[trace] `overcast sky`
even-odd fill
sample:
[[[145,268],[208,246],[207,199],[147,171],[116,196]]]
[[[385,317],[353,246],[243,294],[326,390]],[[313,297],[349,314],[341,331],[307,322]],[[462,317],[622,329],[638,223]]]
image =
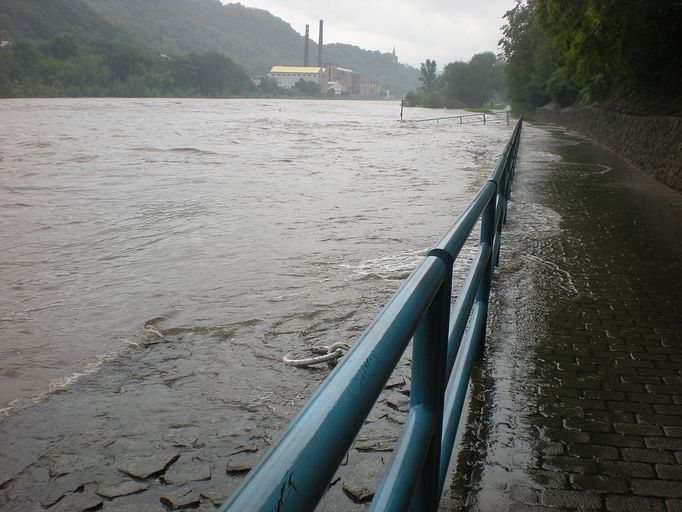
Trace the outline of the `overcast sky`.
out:
[[[502,18],[505,12],[517,5],[515,0],[251,0],[239,0],[242,5],[265,9],[289,23],[299,33],[304,34],[306,24],[310,25],[311,39],[317,41],[319,20],[324,19],[324,43],[339,42],[353,44],[369,50],[391,52],[395,46],[399,62],[417,66],[428,58],[435,59],[440,70],[442,66],[455,60],[469,60],[474,54],[486,51],[498,53],[497,44],[501,36],[500,29],[504,22]]]

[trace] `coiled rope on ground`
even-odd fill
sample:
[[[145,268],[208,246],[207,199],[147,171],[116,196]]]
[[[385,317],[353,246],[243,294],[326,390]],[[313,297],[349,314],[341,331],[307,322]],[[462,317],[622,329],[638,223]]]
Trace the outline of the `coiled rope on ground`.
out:
[[[344,351],[351,349],[348,344],[341,342],[336,342],[329,346],[315,346],[310,348],[310,351],[315,354],[320,354],[301,358],[293,357],[291,352],[286,354],[282,359],[285,364],[296,367],[306,367],[327,362],[332,362],[342,357]]]

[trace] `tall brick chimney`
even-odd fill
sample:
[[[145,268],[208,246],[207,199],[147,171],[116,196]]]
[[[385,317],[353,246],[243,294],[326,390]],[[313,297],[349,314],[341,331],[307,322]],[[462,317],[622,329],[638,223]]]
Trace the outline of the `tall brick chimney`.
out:
[[[318,54],[318,67],[322,67],[323,44],[323,20],[319,20],[319,33]]]
[[[304,54],[304,66],[307,67],[309,66],[309,26],[310,25],[306,24],[305,29],[305,33]]]

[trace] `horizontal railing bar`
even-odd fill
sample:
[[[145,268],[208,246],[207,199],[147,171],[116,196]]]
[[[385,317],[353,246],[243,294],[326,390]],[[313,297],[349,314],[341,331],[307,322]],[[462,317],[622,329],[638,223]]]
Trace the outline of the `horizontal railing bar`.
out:
[[[416,406],[410,410],[398,443],[394,449],[391,461],[385,473],[381,484],[372,500],[369,511],[392,511],[407,510],[415,487],[420,476],[426,453],[438,419],[434,413],[423,406]]]
[[[456,222],[433,248],[442,249],[450,253],[453,259],[457,258],[462,248],[465,244],[478,219],[490,200],[494,198],[496,187],[495,183],[488,181],[481,189],[476,196],[458,218]]]
[[[416,123],[430,121],[452,119],[459,119],[475,117],[493,116],[506,116],[507,112],[493,112],[489,113],[485,113],[471,114],[458,115],[446,116],[431,118],[412,120],[407,120],[407,122],[412,122]],[[473,124],[471,123],[464,123],[467,124]]]
[[[505,171],[507,164],[509,145],[507,145],[504,152],[498,161],[491,177],[490,180],[496,183],[500,183],[502,176]]]
[[[468,387],[471,370],[475,354],[479,347],[476,342],[485,326],[487,315],[487,304],[477,301],[474,306],[470,322],[470,326],[462,343],[451,375],[445,392],[444,401],[443,428],[441,451],[441,465],[439,473],[439,492],[442,492],[453,449],[457,431]]]
[[[446,234],[411,274],[344,358],[319,387],[262,461],[251,471],[231,498],[220,508],[220,512],[265,511],[294,512],[312,510],[321,498],[410,341],[414,338],[411,408],[402,434],[371,506],[371,510],[407,510],[410,505],[435,512],[448,470],[467,392],[474,357],[484,349],[489,296],[493,265],[499,255],[501,223],[504,219],[516,157],[522,121],[520,119],[491,177]],[[480,218],[481,235],[478,249],[453,307],[448,326],[453,264]]]
[[[477,289],[490,258],[493,253],[490,246],[486,244],[481,244],[464,283],[462,286],[452,311],[448,339],[448,346],[446,368],[446,375],[450,375],[470,316],[470,313],[476,298]]]
[[[336,368],[317,390],[260,464],[251,471],[235,494],[221,507],[219,511],[268,511],[273,510],[297,512],[310,509],[310,504],[318,502],[407,346],[421,317],[428,307],[446,276],[447,268],[441,259],[432,256],[424,259]],[[337,427],[344,423],[343,430]]]

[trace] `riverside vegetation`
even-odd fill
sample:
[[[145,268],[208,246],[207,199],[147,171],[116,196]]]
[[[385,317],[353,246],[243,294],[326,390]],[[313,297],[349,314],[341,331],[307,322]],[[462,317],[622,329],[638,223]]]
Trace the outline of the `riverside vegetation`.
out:
[[[437,75],[436,62],[427,59],[421,66],[421,87],[407,95],[408,104],[430,107],[459,106],[480,107],[505,95],[515,111],[529,114],[537,107],[552,102],[561,107],[605,102],[612,108],[640,113],[682,113],[682,93],[679,87],[679,77],[682,73],[682,57],[678,49],[677,39],[682,28],[682,2],[623,2],[591,0],[517,0],[517,5],[504,15],[503,36],[499,43],[502,51],[497,57],[491,53],[476,54],[469,62],[455,62],[446,65],[441,74]]]
[[[578,104],[605,102],[611,106],[640,113],[678,113],[682,111],[682,94],[679,87],[682,59],[677,42],[682,25],[682,3],[670,1],[650,2],[626,2],[587,0],[564,1],[560,0],[518,0],[517,6],[505,14],[506,22],[500,43],[506,63],[506,86],[513,107],[520,111],[531,111],[538,106],[553,102],[562,107]]]
[[[27,42],[20,42],[0,50],[0,96],[10,97],[31,96],[72,96],[76,97],[91,96],[217,96],[242,95],[256,90],[244,68],[227,57],[216,52],[209,52],[202,54],[192,53],[183,56],[163,55],[124,45],[97,40],[87,45],[79,45],[74,36],[62,35],[45,44],[37,45]]]
[[[0,45],[12,44],[0,49],[0,80],[4,85],[2,96],[97,95],[156,95],[225,96],[261,94],[278,96],[286,95],[267,80],[260,91],[244,82],[243,75],[264,76],[274,64],[301,65],[303,56],[303,37],[287,23],[264,10],[246,7],[237,3],[224,5],[214,0],[32,0],[0,0]],[[392,95],[402,95],[418,84],[419,71],[413,67],[399,63],[396,54],[365,50],[353,45],[334,43],[324,45],[324,59],[362,74],[390,89]],[[67,35],[76,40],[79,54],[48,63],[36,64],[45,57],[54,57],[46,47],[55,39]],[[112,63],[111,54],[121,56],[122,66]],[[215,78],[205,68],[209,64],[216,66]],[[317,55],[317,44],[311,40],[311,55]],[[17,69],[25,63],[35,65],[29,69]],[[128,62],[132,72],[122,70]],[[305,95],[306,90],[298,90],[295,95]],[[27,44],[39,52],[27,49]]]
[[[23,41],[0,49],[0,97],[99,97],[103,96],[140,97],[177,96],[188,97],[273,96],[319,96],[320,90],[317,84],[300,80],[292,90],[281,89],[274,80],[265,77],[257,88],[243,67],[219,52],[193,53],[185,55],[160,54],[122,44],[97,40],[82,46],[72,35],[60,35],[48,43],[38,45]]]
[[[405,99],[408,106],[421,106],[435,108],[481,107],[495,100],[499,101],[505,99],[504,84],[504,73],[505,65],[504,61],[491,52],[484,52],[473,56],[468,62],[458,61],[447,64],[441,74],[437,76],[437,65],[435,61],[428,59],[421,66],[421,75],[419,79],[423,83],[419,90],[409,92]]]

